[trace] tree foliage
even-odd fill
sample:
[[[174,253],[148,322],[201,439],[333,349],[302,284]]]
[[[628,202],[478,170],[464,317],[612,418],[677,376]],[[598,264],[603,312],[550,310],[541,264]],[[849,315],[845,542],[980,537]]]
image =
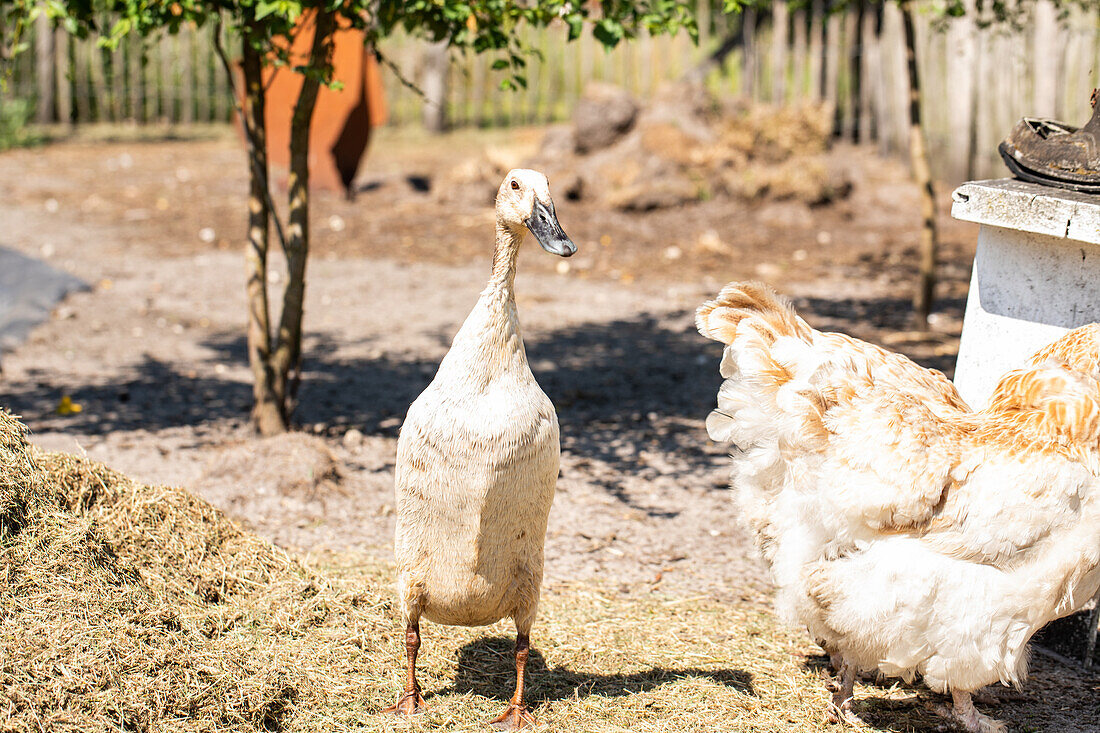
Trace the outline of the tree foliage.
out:
[[[112,48],[133,34],[150,41],[190,25],[216,24],[215,45],[231,83],[233,102],[245,132],[249,171],[249,200],[247,222],[248,357],[254,380],[252,421],[264,435],[287,430],[295,403],[302,362],[301,340],[306,264],[309,248],[309,130],[320,84],[335,85],[331,63],[332,33],[343,28],[363,31],[365,42],[384,61],[385,40],[399,30],[468,53],[495,53],[494,68],[508,70],[505,87],[526,87],[526,60],[539,52],[524,42],[521,27],[563,23],[569,40],[576,39],[588,24],[595,38],[608,49],[641,33],[657,34],[684,31],[696,39],[695,3],[672,0],[646,0],[642,2],[571,0],[407,0],[95,0],[0,0],[0,59],[9,58],[25,48],[24,35],[42,13],[70,33],[84,38],[94,34],[102,46]],[[264,68],[289,67],[305,77],[292,111],[286,228],[282,225],[271,195],[268,174]],[[270,315],[267,271],[271,223],[287,260],[288,274],[277,324]],[[232,37],[240,50],[242,87],[238,95],[226,37]],[[314,36],[305,55],[292,55],[295,35],[306,30]],[[738,0],[725,0],[733,8]]]
[[[0,29],[4,29],[4,46],[8,58],[25,48],[25,31],[39,14],[46,13],[58,26],[78,37],[96,36],[104,47],[112,48],[131,33],[150,40],[164,33],[175,33],[186,24],[202,25],[220,20],[228,31],[244,36],[274,64],[291,64],[287,43],[301,17],[310,10],[334,15],[337,27],[364,30],[369,46],[384,50],[384,40],[398,30],[436,42],[446,42],[451,48],[474,53],[497,52],[497,68],[511,68],[511,85],[523,86],[527,59],[536,52],[518,31],[525,26],[542,27],[559,21],[568,28],[568,41],[578,38],[587,24],[599,42],[609,49],[642,33],[654,34],[685,32],[696,38],[695,3],[676,0],[649,0],[644,2],[565,0],[518,2],[512,0],[219,0],[5,0],[0,11]],[[295,71],[329,80],[331,69],[296,63]],[[737,0],[725,0],[726,8],[739,7]]]

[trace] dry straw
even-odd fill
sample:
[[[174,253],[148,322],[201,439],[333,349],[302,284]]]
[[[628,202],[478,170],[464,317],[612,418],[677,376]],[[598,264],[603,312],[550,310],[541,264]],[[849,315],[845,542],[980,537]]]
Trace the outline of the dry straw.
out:
[[[511,630],[426,627],[420,667],[430,710],[411,724],[376,714],[398,694],[403,668],[403,636],[391,605],[391,569],[350,555],[317,557],[318,571],[237,526],[209,504],[180,489],[144,486],[91,461],[29,449],[22,424],[0,410],[0,731],[292,731],[485,730],[486,721],[499,713],[512,688]],[[543,730],[590,732],[770,731],[831,730],[819,719],[826,697],[815,648],[798,634],[778,628],[762,602],[720,603],[713,599],[627,598],[588,586],[561,586],[549,590],[535,633],[529,692]],[[912,688],[872,687],[859,690],[857,707],[889,731],[933,731],[941,724],[918,704]],[[1050,694],[1070,705],[1091,692],[1087,681],[1058,679]],[[1032,705],[997,713],[1023,721],[1035,715]]]

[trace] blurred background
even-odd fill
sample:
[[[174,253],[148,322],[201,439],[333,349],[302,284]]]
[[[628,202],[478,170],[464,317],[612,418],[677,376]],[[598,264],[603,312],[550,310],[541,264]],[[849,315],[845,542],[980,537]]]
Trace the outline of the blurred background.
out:
[[[392,128],[504,128],[567,121],[587,82],[598,80],[620,86],[639,99],[650,99],[663,84],[700,76],[711,93],[779,105],[826,101],[833,110],[832,134],[841,139],[870,144],[884,154],[904,154],[908,145],[906,76],[901,11],[895,3],[855,2],[833,8],[825,1],[748,6],[741,15],[722,13],[713,2],[698,1],[699,43],[694,45],[685,33],[656,37],[641,36],[606,53],[587,27],[579,41],[567,45],[565,25],[518,31],[543,57],[530,60],[525,90],[500,89],[508,70],[496,69],[492,54],[450,54],[446,48],[398,33],[384,41],[381,75]],[[1037,2],[1021,25],[993,22],[993,12],[970,0],[962,17],[948,18],[930,4],[917,14],[917,48],[925,99],[926,128],[936,176],[951,181],[994,175],[1001,168],[994,148],[1020,116],[1050,116],[1080,125],[1089,117],[1089,98],[1100,53],[1096,9]],[[144,52],[136,36],[113,52],[98,48],[94,38],[77,40],[42,17],[27,41],[32,48],[17,58],[10,80],[0,92],[0,146],[12,144],[27,125],[78,125],[118,123],[185,128],[230,122],[232,101],[210,37],[215,27],[185,27]]]

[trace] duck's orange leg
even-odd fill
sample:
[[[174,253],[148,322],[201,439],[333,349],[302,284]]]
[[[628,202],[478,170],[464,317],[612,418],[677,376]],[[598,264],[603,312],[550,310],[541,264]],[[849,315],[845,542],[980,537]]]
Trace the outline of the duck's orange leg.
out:
[[[533,726],[537,723],[524,704],[525,667],[529,656],[529,636],[525,633],[517,633],[515,652],[515,660],[517,679],[515,692],[506,710],[499,716],[491,721],[491,725],[494,729],[503,730],[516,730]]]
[[[406,685],[403,694],[393,706],[385,708],[382,712],[401,716],[410,716],[423,711],[425,707],[419,684],[416,679],[416,672],[415,668],[417,655],[420,645],[419,621],[409,621],[406,632],[407,672]]]

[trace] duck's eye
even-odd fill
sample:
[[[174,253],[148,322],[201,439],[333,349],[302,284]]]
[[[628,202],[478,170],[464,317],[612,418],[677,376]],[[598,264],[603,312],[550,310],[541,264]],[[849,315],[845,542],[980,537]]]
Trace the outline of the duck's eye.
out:
[[[512,180],[511,183],[511,188],[514,190],[519,190],[520,186],[516,180]]]

